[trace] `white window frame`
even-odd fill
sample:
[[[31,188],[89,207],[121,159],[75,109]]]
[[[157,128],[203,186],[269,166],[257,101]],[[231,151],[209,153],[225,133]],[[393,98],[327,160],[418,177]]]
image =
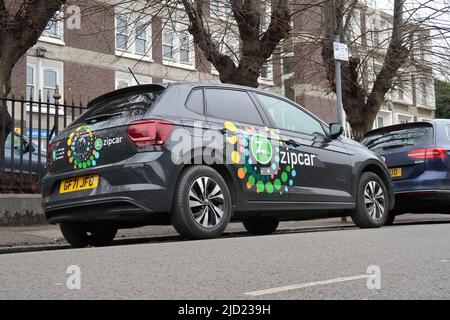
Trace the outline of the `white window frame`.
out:
[[[63,19],[64,15],[64,11],[62,7],[60,11],[59,11],[55,14],[56,18],[55,25],[56,23],[56,35],[46,34],[45,29],[38,40],[40,41],[58,45],[63,46],[65,46],[64,37],[64,23]],[[50,21],[55,20],[52,18],[49,22],[50,24]]]
[[[264,77],[260,76],[257,81],[261,84],[268,85],[274,85],[273,78],[273,55],[264,63],[267,67],[266,76]]]
[[[162,33],[162,42],[161,48],[162,58],[163,64],[167,66],[174,67],[191,70],[195,70],[195,54],[194,43],[192,35],[188,32],[187,28],[187,24],[179,23],[172,23],[168,22],[170,23],[165,23]],[[164,36],[166,33],[173,34],[173,41],[172,58],[168,58],[164,56],[162,48],[164,44]],[[189,62],[182,62],[180,59],[181,35],[185,35],[188,37],[189,47]]]
[[[116,56],[139,60],[149,62],[153,62],[152,55],[152,35],[151,20],[145,19],[132,13],[116,12],[114,20],[114,40],[115,52]],[[127,22],[126,35],[128,40],[125,49],[118,48],[117,44],[118,26],[118,19],[122,19]],[[145,54],[141,54],[137,52],[136,47],[136,40],[138,39],[138,35],[136,29],[138,23],[145,25],[145,37],[146,43]]]
[[[383,127],[387,126],[392,125],[394,120],[392,116],[393,115],[392,111],[388,110],[380,110],[377,115],[373,125],[373,129],[375,129],[380,128],[378,124],[378,118],[382,118],[383,120]]]
[[[124,72],[120,71],[116,71],[115,74],[115,89],[119,89],[119,83],[122,82],[127,84],[127,87],[134,86],[138,85],[138,83],[131,73]],[[139,84],[151,84],[152,82],[152,77],[138,74],[134,74],[139,82]]]
[[[231,6],[227,1],[221,0],[210,0],[209,3],[210,17],[222,20],[229,20],[234,18],[233,16],[233,12]],[[212,9],[212,2],[217,3],[217,11]]]
[[[34,77],[33,81],[34,86],[33,99],[36,103],[39,99],[39,94],[42,93],[41,99],[42,103],[41,110],[42,113],[46,113],[55,114],[55,106],[50,106],[48,111],[46,105],[47,101],[47,97],[43,96],[44,78],[44,70],[50,70],[56,72],[56,83],[59,87],[59,92],[62,98],[58,101],[61,105],[64,100],[64,62],[60,61],[34,57],[28,56],[27,59],[27,67],[33,68],[34,72]],[[38,112],[39,110],[37,104],[33,104],[32,108],[30,108],[29,102],[26,107],[26,112]],[[58,113],[60,116],[64,114],[63,108],[59,108]],[[52,97],[50,97],[50,103],[55,103],[52,101]],[[26,101],[31,97],[25,97]]]
[[[409,118],[410,120],[409,122],[408,120],[408,124],[410,122],[414,122],[414,116],[410,114],[396,112],[396,124],[400,124],[401,123],[400,121],[400,117]]]

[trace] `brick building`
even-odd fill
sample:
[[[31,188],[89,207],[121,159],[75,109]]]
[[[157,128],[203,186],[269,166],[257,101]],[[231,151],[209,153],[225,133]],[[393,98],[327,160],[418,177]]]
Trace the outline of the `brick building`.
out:
[[[170,18],[156,6],[143,15],[140,1],[128,2],[133,4],[114,6],[112,1],[71,1],[78,6],[81,12],[80,29],[73,28],[70,19],[73,8],[67,2],[58,18],[50,22],[40,39],[15,66],[12,76],[12,92],[15,96],[30,95],[37,99],[40,91],[43,97],[52,96],[57,85],[64,100],[86,103],[92,98],[114,89],[137,84],[127,68],[132,68],[140,83],[160,83],[174,81],[218,81],[217,73],[205,59],[193,43],[191,35],[187,31],[188,24],[182,7],[174,6]],[[320,66],[321,62],[320,49],[315,45],[307,46],[296,37],[285,42],[282,48],[276,51],[263,70],[260,83],[264,89],[282,93],[310,110],[327,122],[336,121],[336,105],[334,94],[327,92],[324,70]],[[418,82],[414,77],[413,67],[417,69],[417,64],[411,64],[405,75],[411,81],[401,81],[394,93],[389,96],[374,126],[386,125],[401,122],[434,118],[434,91],[432,82]],[[383,36],[382,23],[388,23],[390,17],[383,12],[361,5],[353,20],[352,32],[360,32],[360,40],[372,34],[372,38],[356,43],[357,47],[366,46],[378,36]],[[293,29],[295,34],[317,34],[317,21],[321,21],[321,11],[315,8],[308,14],[293,18]],[[232,11],[221,2],[211,0],[205,4],[205,12],[212,21],[218,21],[217,25],[227,25],[227,18]],[[235,40],[223,37],[221,50],[239,47]],[[268,23],[267,17],[270,13],[270,7],[265,3],[263,18],[262,25]],[[309,63],[297,63],[307,55]],[[364,28],[374,32],[365,33]],[[433,72],[429,69],[430,79]],[[28,108],[27,112],[34,111]]]

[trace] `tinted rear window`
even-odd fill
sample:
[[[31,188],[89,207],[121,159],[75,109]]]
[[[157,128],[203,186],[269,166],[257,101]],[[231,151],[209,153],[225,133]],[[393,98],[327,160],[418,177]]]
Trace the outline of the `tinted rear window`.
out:
[[[384,149],[408,146],[419,146],[432,145],[434,140],[434,134],[432,124],[417,124],[419,125],[394,128],[391,130],[385,129],[387,130],[376,131],[365,136],[361,143],[373,150],[380,149]]]
[[[207,113],[209,115],[221,119],[234,120],[240,122],[252,124],[263,125],[263,121],[256,107],[247,92],[227,89],[206,89]]]
[[[159,90],[150,91],[143,93],[124,93],[118,96],[99,101],[93,105],[81,116],[77,120],[71,124],[71,126],[88,121],[89,119],[96,118],[100,121],[103,116],[107,119],[113,119],[143,115],[152,107],[157,99],[165,89],[161,89]]]

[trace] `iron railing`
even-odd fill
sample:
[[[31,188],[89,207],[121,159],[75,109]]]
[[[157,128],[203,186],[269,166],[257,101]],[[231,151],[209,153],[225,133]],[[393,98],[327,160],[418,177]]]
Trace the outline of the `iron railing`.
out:
[[[84,112],[87,108],[81,103],[77,105],[72,101],[70,104],[65,101],[61,104],[49,97],[45,101],[22,98],[18,99],[13,96],[12,97],[0,98],[0,102],[9,113],[14,123],[14,129],[12,133],[7,131],[5,123],[0,123],[1,137],[7,137],[3,144],[0,141],[0,152],[3,152],[3,162],[0,167],[0,193],[33,193],[38,192],[38,181],[45,175],[46,171],[47,143],[53,138],[63,129]]]

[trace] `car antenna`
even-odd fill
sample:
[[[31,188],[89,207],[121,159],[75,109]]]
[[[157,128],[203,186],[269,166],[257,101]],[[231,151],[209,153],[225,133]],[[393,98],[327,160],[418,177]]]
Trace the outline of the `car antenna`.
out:
[[[133,77],[137,83],[139,86],[140,84],[138,80],[130,67],[128,67],[129,70]]]

